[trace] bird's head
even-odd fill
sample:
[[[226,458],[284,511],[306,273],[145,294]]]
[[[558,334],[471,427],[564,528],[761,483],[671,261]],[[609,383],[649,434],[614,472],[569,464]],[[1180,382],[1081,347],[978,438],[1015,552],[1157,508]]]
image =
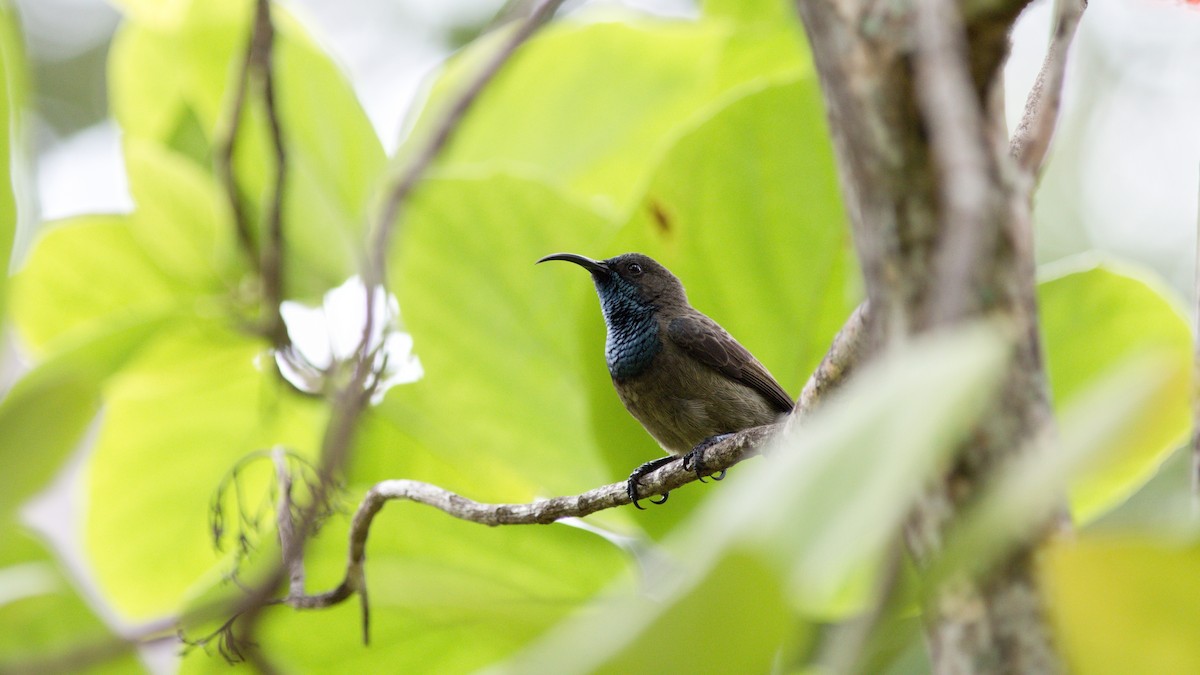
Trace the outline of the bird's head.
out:
[[[575,263],[590,272],[606,313],[612,308],[630,304],[641,309],[657,309],[664,306],[687,303],[685,291],[679,279],[662,265],[648,256],[637,253],[628,253],[604,260],[594,260],[580,255],[568,253],[557,253],[540,258],[537,263],[553,260],[560,260]]]

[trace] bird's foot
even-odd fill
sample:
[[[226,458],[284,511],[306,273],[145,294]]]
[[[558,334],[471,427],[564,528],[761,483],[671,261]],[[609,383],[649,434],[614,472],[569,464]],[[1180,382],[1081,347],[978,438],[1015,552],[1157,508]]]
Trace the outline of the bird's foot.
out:
[[[712,436],[702,441],[683,457],[683,469],[694,471],[701,482],[705,482],[706,468],[703,461],[703,453],[710,447],[720,442],[732,434],[726,433]],[[709,476],[716,481],[724,480],[727,471],[723,469]]]
[[[640,478],[645,475],[676,459],[674,456],[667,456],[646,462],[634,470],[629,476],[627,480],[626,489],[628,496],[635,507],[640,510],[645,510],[638,502],[640,498],[638,492],[637,483]],[[670,493],[664,493],[659,500],[654,500],[653,497],[648,498],[651,503],[658,504],[666,503]]]

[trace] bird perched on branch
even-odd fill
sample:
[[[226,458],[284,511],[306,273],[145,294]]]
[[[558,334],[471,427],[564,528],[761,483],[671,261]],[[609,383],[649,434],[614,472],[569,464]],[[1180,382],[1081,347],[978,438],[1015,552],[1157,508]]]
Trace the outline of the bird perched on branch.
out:
[[[615,389],[626,408],[670,456],[648,461],[630,473],[626,489],[633,504],[640,509],[637,481],[646,474],[683,455],[684,468],[694,470],[703,481],[702,451],[732,432],[773,422],[792,409],[793,401],[762,364],[717,323],[689,305],[682,283],[666,268],[644,254],[628,253],[605,260],[593,260],[577,254],[558,253],[542,257],[537,263],[554,260],[573,262],[590,272],[598,294],[607,329],[605,356]],[[726,472],[722,471],[712,477],[720,481]]]

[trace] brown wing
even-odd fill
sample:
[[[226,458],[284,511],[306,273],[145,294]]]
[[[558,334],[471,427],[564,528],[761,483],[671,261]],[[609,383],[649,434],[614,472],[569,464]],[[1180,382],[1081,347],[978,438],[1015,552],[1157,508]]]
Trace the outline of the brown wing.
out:
[[[674,318],[668,325],[667,333],[672,342],[699,361],[728,377],[757,391],[774,407],[781,413],[791,412],[793,402],[787,393],[775,380],[762,364],[755,359],[747,350],[714,321],[703,315]]]

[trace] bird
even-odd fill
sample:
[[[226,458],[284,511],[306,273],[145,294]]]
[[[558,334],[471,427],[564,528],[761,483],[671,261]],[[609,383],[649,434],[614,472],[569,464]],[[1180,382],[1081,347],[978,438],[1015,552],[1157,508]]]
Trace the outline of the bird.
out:
[[[646,474],[678,458],[703,481],[703,451],[726,436],[743,429],[773,423],[793,409],[793,399],[762,364],[715,321],[691,306],[681,281],[665,267],[645,254],[627,253],[599,261],[574,253],[555,253],[541,258],[536,262],[559,261],[572,262],[591,273],[606,326],[605,359],[613,385],[624,406],[669,455],[640,464],[629,476],[625,487],[632,504],[639,509],[638,480]],[[667,501],[667,493],[659,500],[649,499],[657,505]],[[716,480],[724,479],[724,470],[712,476]]]

